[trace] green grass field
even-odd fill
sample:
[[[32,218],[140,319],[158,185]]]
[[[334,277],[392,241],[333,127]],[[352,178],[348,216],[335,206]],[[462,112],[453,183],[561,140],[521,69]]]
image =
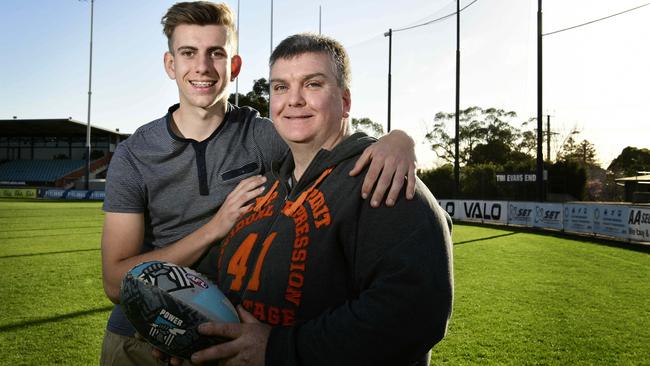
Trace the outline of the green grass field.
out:
[[[582,239],[569,239],[502,229],[456,225],[454,232],[454,254],[456,297],[453,316],[447,337],[435,347],[432,358],[433,364],[535,364],[568,365],[650,364],[650,254],[607,246]],[[0,199],[0,350],[0,365],[96,365],[104,327],[111,305],[102,291],[99,247],[102,219],[101,204],[93,202],[25,201]]]

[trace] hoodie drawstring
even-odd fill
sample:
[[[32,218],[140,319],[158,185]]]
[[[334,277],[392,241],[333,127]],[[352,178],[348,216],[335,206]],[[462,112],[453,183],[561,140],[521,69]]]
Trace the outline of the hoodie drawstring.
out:
[[[266,203],[266,202],[270,200],[273,194],[277,188],[279,183],[279,179],[278,181],[277,179],[269,191],[263,196],[257,199],[255,205],[253,209],[254,212],[258,212]]]
[[[315,181],[311,187],[300,194],[298,198],[293,202],[287,201],[287,205],[285,207],[282,211],[284,215],[291,217],[295,212],[304,202],[309,194],[324,180],[326,176],[330,174],[334,167],[331,167],[324,170],[317,180]]]

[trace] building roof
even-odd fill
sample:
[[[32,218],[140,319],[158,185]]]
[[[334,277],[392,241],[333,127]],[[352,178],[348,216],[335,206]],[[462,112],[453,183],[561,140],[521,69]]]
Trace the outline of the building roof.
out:
[[[53,137],[86,136],[87,123],[77,121],[69,118],[67,119],[18,119],[0,120],[0,136],[5,137]],[[91,136],[97,136],[118,135],[126,138],[129,134],[120,133],[119,131],[107,129],[100,127],[91,125]]]
[[[646,175],[641,175],[637,176],[620,178],[616,179],[617,182],[627,182],[631,181],[638,182],[650,182],[650,174]]]

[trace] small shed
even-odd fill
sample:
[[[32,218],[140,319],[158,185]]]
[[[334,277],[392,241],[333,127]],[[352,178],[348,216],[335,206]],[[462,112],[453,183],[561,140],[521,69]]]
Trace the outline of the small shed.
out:
[[[631,177],[627,177],[616,179],[616,182],[620,185],[624,185],[625,193],[625,201],[637,203],[650,203],[650,172],[639,172],[642,173],[647,173],[649,174],[635,176]]]

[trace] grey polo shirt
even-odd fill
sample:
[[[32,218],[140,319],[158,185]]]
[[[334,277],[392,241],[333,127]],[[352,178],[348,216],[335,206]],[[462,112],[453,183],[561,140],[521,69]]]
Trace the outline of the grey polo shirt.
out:
[[[242,179],[267,171],[272,162],[280,159],[287,152],[287,146],[277,133],[270,120],[260,117],[256,111],[247,107],[240,108],[229,104],[224,121],[210,137],[201,142],[176,136],[171,130],[172,114],[179,106],[172,106],[166,116],[142,126],[131,136],[117,147],[109,167],[106,185],[106,196],[103,207],[105,212],[145,213],[145,244],[155,247],[163,247],[184,237],[206,223],[216,212],[227,196]]]
[[[288,150],[286,145],[276,132],[270,120],[260,117],[257,111],[247,107],[240,108],[229,104],[224,121],[214,133],[203,141],[181,138],[171,132],[172,114],[179,106],[175,105],[169,108],[167,115],[138,128],[134,134],[118,145],[110,163],[106,183],[106,195],[103,207],[105,212],[144,213],[145,231],[142,252],[166,246],[181,239],[205,224],[212,218],[227,196],[242,179],[269,171],[272,162],[280,159]],[[115,333],[129,336],[134,332],[118,305],[112,312],[107,329]]]

